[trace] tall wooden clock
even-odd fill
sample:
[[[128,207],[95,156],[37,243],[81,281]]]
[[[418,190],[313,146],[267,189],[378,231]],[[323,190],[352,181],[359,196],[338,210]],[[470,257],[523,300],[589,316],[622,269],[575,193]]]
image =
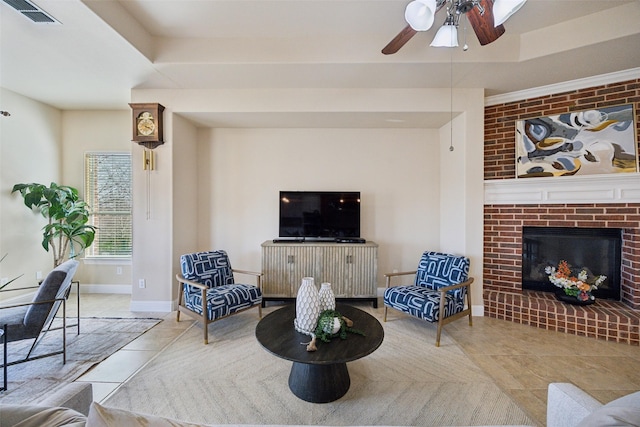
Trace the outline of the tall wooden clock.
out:
[[[159,145],[164,144],[163,137],[163,115],[164,107],[158,103],[129,103],[132,110],[132,122],[133,126],[132,141],[144,146],[149,149],[154,149]]]

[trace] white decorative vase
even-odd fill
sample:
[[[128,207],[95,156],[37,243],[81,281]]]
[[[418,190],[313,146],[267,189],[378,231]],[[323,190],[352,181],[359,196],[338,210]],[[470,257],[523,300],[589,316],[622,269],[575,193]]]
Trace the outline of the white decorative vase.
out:
[[[320,313],[320,301],[318,291],[314,284],[314,277],[303,277],[301,285],[297,293],[296,302],[296,317],[294,321],[294,326],[297,331],[309,335],[316,336],[314,335]]]
[[[335,300],[335,296],[331,288],[331,284],[326,282],[321,284],[321,288],[319,292],[320,304],[320,308],[321,312],[325,310],[335,310],[336,303]]]

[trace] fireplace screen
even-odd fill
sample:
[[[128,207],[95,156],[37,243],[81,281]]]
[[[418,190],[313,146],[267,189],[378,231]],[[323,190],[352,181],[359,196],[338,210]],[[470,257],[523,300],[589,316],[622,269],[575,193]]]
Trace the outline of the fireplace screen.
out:
[[[577,275],[582,268],[588,271],[590,277],[606,274],[607,278],[593,293],[596,298],[620,300],[621,252],[621,229],[609,228],[575,228],[553,227],[523,227],[522,274],[522,283],[523,289],[551,292],[555,292],[558,288],[549,281],[544,269],[548,266],[557,267],[561,260],[567,261]]]

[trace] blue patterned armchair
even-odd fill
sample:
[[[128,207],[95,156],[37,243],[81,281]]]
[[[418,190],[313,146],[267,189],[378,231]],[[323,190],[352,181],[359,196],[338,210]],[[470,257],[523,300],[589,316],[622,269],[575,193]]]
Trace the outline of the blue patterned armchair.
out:
[[[262,273],[232,269],[226,252],[221,250],[206,252],[200,252],[182,255],[180,259],[182,274],[176,275],[179,285],[179,293],[177,317],[178,322],[180,318],[180,313],[184,313],[203,322],[204,333],[204,343],[208,344],[208,324],[217,320],[250,308],[257,306],[260,318],[262,314],[261,306],[262,300],[261,279]],[[234,283],[234,273],[255,276],[256,285]]]
[[[470,293],[470,286],[474,279],[468,277],[470,263],[468,258],[435,252],[424,252],[421,258],[416,271],[401,272],[385,274],[386,282],[386,288],[384,294],[384,321],[387,322],[387,312],[389,307],[430,322],[437,322],[437,329],[436,346],[439,347],[442,327],[446,324],[465,316],[469,315],[469,325],[472,325]],[[392,277],[415,274],[414,286],[391,286]]]

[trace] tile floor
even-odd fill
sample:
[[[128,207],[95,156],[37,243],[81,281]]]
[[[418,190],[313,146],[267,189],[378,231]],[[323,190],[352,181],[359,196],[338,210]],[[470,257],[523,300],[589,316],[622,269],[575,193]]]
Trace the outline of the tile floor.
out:
[[[180,322],[175,322],[175,313],[133,312],[129,310],[130,302],[130,295],[112,294],[81,294],[80,311],[81,317],[151,317],[165,319],[163,321],[109,357],[79,378],[75,381],[91,382],[93,386],[94,400],[101,403],[123,383],[147,363],[165,347],[176,339],[188,328],[193,324],[192,320],[181,318]],[[68,300],[67,313],[77,313],[76,297],[72,296]]]
[[[488,317],[474,317],[472,329],[464,319],[445,326],[445,330],[478,365],[507,393],[541,425],[545,425],[547,385],[551,382],[572,382],[604,403],[629,393],[640,390],[640,347],[545,330]],[[98,365],[77,380],[93,382],[96,401],[103,401],[120,385],[152,359],[157,354],[194,323],[187,319],[175,322],[175,313],[137,313],[129,311],[129,295],[83,294],[81,298],[81,316],[146,317],[162,317],[164,321]],[[389,311],[389,321],[402,314]],[[75,307],[70,303],[68,313],[75,313]]]
[[[462,319],[445,326],[445,330],[480,367],[508,394],[541,425],[545,425],[546,415],[546,396],[548,384],[552,382],[570,382],[581,388],[603,403],[608,402],[624,395],[640,390],[640,347],[548,330],[488,317],[474,317],[472,328]]]

